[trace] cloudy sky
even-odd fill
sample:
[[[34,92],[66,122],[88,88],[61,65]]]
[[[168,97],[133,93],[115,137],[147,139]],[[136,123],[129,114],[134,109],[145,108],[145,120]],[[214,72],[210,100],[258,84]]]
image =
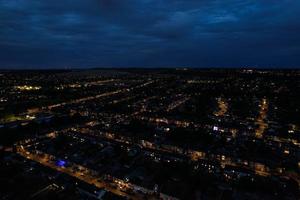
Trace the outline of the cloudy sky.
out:
[[[0,0],[0,68],[25,68],[106,67],[264,67],[300,67],[300,0],[294,0]]]

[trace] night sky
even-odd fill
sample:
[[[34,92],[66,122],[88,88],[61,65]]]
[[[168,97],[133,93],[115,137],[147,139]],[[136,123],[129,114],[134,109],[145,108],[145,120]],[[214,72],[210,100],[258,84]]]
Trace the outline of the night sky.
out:
[[[0,0],[0,68],[25,68],[106,67],[278,67],[300,67],[300,0]]]

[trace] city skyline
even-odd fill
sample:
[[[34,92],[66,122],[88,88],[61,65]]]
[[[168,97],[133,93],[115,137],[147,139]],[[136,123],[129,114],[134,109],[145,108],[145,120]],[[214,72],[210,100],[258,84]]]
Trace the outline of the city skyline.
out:
[[[4,183],[0,190],[0,200],[53,200],[181,200],[189,199],[194,200],[272,200],[276,199],[289,200],[299,199],[300,189],[300,92],[300,70],[260,70],[162,69],[125,69],[95,70],[43,70],[1,71],[0,77],[0,180]]]

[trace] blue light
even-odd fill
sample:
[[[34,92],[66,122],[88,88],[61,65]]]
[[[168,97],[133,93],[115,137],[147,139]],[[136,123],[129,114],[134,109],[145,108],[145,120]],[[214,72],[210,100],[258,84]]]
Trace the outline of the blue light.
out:
[[[66,161],[62,160],[58,160],[56,163],[57,166],[60,167],[65,167],[66,163]]]

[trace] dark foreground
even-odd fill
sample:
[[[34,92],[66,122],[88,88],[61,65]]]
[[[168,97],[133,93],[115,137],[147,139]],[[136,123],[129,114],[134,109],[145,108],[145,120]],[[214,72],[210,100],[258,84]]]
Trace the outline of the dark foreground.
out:
[[[0,71],[0,199],[71,199],[225,199],[291,199],[299,199],[300,170],[300,71],[233,70],[151,69],[147,70],[129,69],[114,70],[66,71]]]

